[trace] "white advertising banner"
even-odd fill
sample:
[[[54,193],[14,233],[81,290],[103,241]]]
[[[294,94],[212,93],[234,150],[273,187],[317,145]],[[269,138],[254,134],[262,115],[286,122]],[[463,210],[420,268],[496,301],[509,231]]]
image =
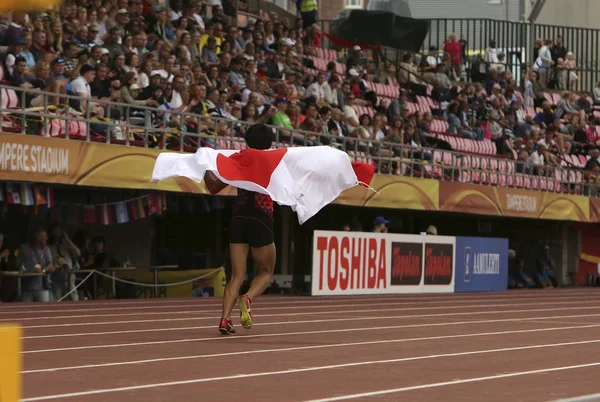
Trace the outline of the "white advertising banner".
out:
[[[312,278],[312,295],[414,294],[419,293],[452,293],[454,289],[454,260],[455,238],[442,236],[408,235],[334,231],[314,231]]]

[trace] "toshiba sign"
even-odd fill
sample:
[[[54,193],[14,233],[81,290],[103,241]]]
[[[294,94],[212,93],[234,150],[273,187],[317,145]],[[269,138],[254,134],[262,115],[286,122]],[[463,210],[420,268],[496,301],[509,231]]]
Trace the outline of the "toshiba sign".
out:
[[[454,291],[454,253],[455,237],[405,235],[349,232],[315,231],[314,238],[312,280],[312,295],[389,294],[414,293],[450,293]]]

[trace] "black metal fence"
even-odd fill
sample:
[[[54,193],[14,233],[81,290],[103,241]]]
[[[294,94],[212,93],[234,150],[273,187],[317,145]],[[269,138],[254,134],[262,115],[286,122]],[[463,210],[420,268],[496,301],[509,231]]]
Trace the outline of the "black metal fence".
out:
[[[534,48],[536,39],[550,39],[554,41],[559,35],[563,37],[563,44],[569,52],[573,53],[579,79],[576,89],[583,91],[590,91],[598,83],[599,73],[598,63],[600,48],[600,29],[577,28],[538,24],[533,25],[523,22],[515,22],[486,19],[431,19],[429,23],[429,33],[423,44],[423,51],[427,52],[432,45],[441,51],[449,34],[455,33],[458,40],[466,41],[465,51],[466,61],[471,60],[475,53],[484,53],[491,40],[495,40],[498,48],[506,54],[506,63],[515,67],[519,65],[529,68],[534,64]]]
[[[550,39],[555,40],[558,35],[563,36],[563,44],[569,52],[573,53],[576,66],[575,71],[579,78],[573,89],[581,91],[591,91],[596,85],[600,77],[600,69],[597,64],[600,59],[600,29],[576,28],[537,24],[533,26],[533,36],[531,23],[503,21],[487,19],[430,19],[429,24],[429,33],[423,44],[421,54],[427,54],[430,48],[434,47],[442,51],[447,37],[452,33],[456,34],[458,40],[466,41],[464,52],[465,78],[468,79],[469,66],[475,55],[484,53],[491,40],[495,40],[499,49],[505,54],[505,63],[519,82],[522,74],[533,65],[535,39]],[[402,52],[387,48],[384,51],[386,58],[397,62],[401,62]],[[329,20],[324,20],[319,22],[323,30],[330,32],[333,21]],[[325,40],[323,43],[326,48],[332,45]]]

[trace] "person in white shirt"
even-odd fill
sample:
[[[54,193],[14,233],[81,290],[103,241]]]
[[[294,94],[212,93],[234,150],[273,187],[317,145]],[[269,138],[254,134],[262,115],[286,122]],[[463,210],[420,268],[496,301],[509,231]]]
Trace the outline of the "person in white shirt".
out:
[[[99,118],[104,118],[104,109],[98,104],[94,102],[89,102],[91,95],[91,89],[89,84],[94,80],[96,73],[96,69],[90,65],[84,64],[80,70],[79,77],[71,81],[70,85],[72,91],[82,98],[81,101],[81,111],[85,113],[89,103],[90,112]]]
[[[323,83],[322,87],[324,92],[324,98],[327,103],[333,107],[339,106],[338,96],[337,92],[337,88],[339,88],[340,84],[340,80],[337,74],[333,74],[328,82]]]
[[[539,175],[543,174],[544,168],[543,168],[545,160],[544,158],[547,149],[544,143],[538,142],[536,151],[531,154],[528,158],[526,162],[534,168],[534,173]]]
[[[317,81],[313,83],[307,88],[306,95],[309,96],[313,96],[316,100],[317,104],[322,104],[325,100],[325,94],[322,85],[325,83],[326,77],[325,73],[319,73],[317,77]]]
[[[498,63],[498,57],[499,49],[497,49],[496,45],[496,41],[492,39],[489,43],[489,47],[485,50],[485,60],[488,64],[489,65],[496,63]]]

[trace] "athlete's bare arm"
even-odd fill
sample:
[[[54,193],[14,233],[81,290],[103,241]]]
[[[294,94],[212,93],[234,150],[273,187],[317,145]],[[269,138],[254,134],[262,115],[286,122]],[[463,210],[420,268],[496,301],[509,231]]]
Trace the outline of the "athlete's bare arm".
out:
[[[223,190],[228,185],[224,183],[212,172],[208,170],[205,175],[204,179],[207,189],[208,190],[210,194],[216,194]]]

